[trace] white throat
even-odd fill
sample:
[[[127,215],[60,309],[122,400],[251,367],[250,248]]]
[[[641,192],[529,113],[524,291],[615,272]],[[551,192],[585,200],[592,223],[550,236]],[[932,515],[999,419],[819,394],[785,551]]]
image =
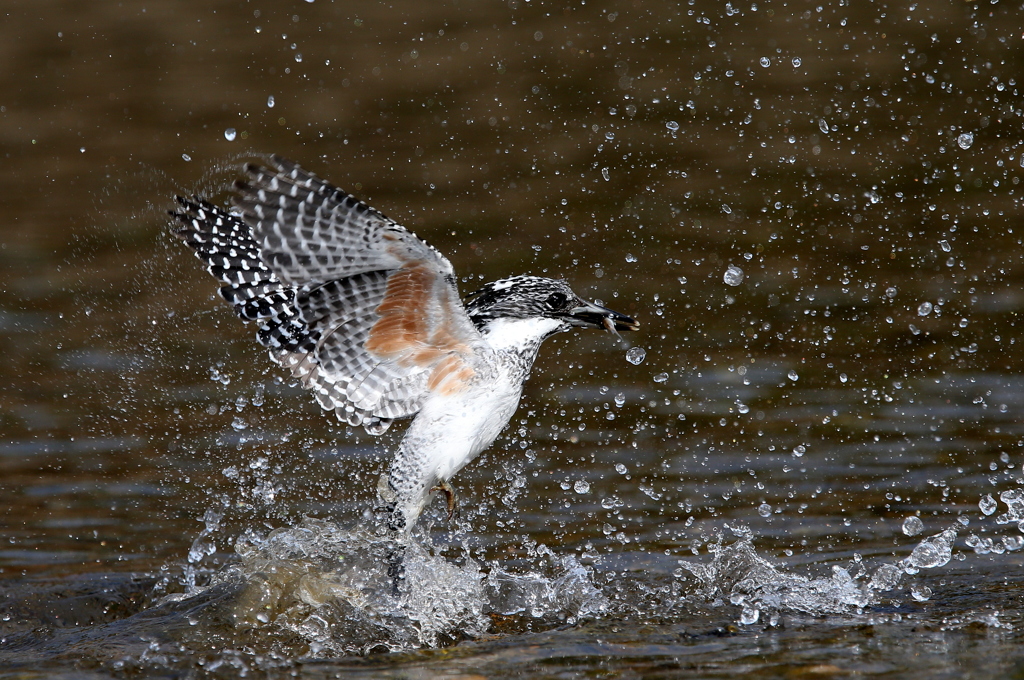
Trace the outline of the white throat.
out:
[[[485,339],[492,348],[500,350],[521,352],[531,350],[536,351],[543,340],[555,333],[567,329],[568,325],[563,321],[555,319],[538,317],[523,319],[496,319],[489,322],[482,330]]]

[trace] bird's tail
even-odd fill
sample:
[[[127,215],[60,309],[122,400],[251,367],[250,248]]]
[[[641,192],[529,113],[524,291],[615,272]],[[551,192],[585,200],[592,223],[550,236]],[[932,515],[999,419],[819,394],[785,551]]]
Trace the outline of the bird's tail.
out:
[[[405,557],[405,543],[401,540],[406,538],[405,531],[407,526],[404,514],[397,504],[397,493],[391,485],[387,474],[382,474],[378,482],[378,494],[381,505],[374,509],[377,514],[389,531],[399,534],[400,539],[386,555],[387,573],[392,585],[392,596],[400,596],[401,586],[405,577],[404,561]]]
[[[409,529],[405,514],[399,506],[397,492],[392,485],[386,472],[380,476],[377,487],[378,495],[381,505],[374,509],[388,530],[398,533]]]
[[[388,552],[386,557],[387,565],[387,574],[391,582],[392,596],[398,597],[401,593],[401,586],[405,579],[405,564],[404,566],[406,547],[404,544],[398,544]]]

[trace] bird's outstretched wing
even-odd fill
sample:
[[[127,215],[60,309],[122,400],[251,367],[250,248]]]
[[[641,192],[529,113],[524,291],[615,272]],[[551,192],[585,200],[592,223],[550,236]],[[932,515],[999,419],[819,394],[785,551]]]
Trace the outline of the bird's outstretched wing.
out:
[[[415,414],[429,393],[459,393],[474,375],[473,357],[483,344],[459,297],[451,265],[439,252],[382,214],[290,162],[275,156],[269,169],[247,164],[248,181],[236,183],[236,209],[230,212],[197,198],[177,198],[181,208],[170,213],[183,225],[177,231],[224,285],[220,290],[242,319],[259,322],[257,339],[313,393],[324,409],[333,409],[343,421],[379,435],[395,419]]]

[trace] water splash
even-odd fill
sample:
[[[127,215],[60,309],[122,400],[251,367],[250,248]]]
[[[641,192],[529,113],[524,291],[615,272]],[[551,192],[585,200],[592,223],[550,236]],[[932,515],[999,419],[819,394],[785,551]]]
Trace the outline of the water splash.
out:
[[[205,557],[212,555],[216,552],[216,544],[214,536],[220,528],[220,524],[224,516],[223,510],[214,506],[207,509],[200,521],[204,522],[204,527],[191,544],[187,557],[188,563],[184,570],[182,582],[188,592],[195,592],[200,564]]]
[[[739,622],[748,625],[758,622],[763,612],[769,614],[771,626],[777,624],[779,613],[796,612],[815,615],[834,614],[860,614],[865,608],[881,603],[883,593],[901,588],[904,577],[916,575],[922,570],[944,566],[953,558],[952,551],[958,532],[956,523],[943,531],[920,541],[906,558],[896,563],[882,563],[869,573],[858,556],[850,569],[832,564],[832,576],[815,578],[789,573],[757,554],[748,531],[736,531],[741,538],[726,547],[721,536],[707,547],[714,557],[705,564],[680,559],[679,566],[697,579],[696,595],[712,600],[726,600],[741,607]],[[925,584],[912,582],[907,585],[907,594],[917,601],[927,600],[933,592]]]
[[[1000,500],[1007,505],[1007,512],[999,515],[995,519],[996,524],[1004,524],[1017,523],[1019,526],[1024,520],[1024,489],[1018,488],[1004,491],[999,494]]]
[[[750,536],[744,536],[731,545],[725,546],[721,540],[708,546],[714,557],[705,564],[680,559],[680,566],[694,576],[698,583],[697,594],[710,600],[724,599],[742,608],[740,619],[741,623],[750,624],[757,622],[762,612],[768,613],[774,622],[780,612],[793,611],[816,615],[859,613],[863,608],[876,601],[876,591],[893,587],[895,583],[884,577],[865,582],[861,575],[854,576],[845,568],[833,565],[831,577],[812,578],[785,572],[756,553]]]
[[[228,621],[234,635],[255,635],[269,640],[282,653],[325,657],[445,646],[460,640],[478,638],[491,630],[495,619],[519,615],[552,625],[571,623],[603,613],[608,605],[592,581],[590,571],[571,556],[558,557],[549,551],[537,550],[539,564],[519,575],[497,567],[485,568],[465,552],[453,559],[437,553],[432,545],[415,540],[400,543],[390,536],[365,528],[346,528],[325,520],[307,519],[297,526],[278,529],[265,536],[246,534],[235,543],[238,562],[212,575],[208,584],[172,599],[199,598],[209,591],[224,588],[234,591],[227,615],[216,618]]]
[[[547,550],[547,570],[555,575],[533,570],[523,574],[514,574],[499,568],[492,569],[487,577],[488,600],[492,611],[503,616],[525,614],[534,619],[551,623],[576,624],[581,618],[591,618],[608,612],[609,602],[591,580],[591,572],[572,556],[557,556]]]

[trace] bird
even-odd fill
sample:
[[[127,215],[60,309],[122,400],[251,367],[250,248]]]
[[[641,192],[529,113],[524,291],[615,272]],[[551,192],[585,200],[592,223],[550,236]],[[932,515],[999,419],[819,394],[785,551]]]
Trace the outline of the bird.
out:
[[[221,284],[219,291],[242,320],[257,324],[256,340],[327,410],[333,410],[342,422],[380,436],[397,419],[413,418],[376,488],[389,529],[408,534],[436,491],[445,493],[450,520],[457,503],[450,479],[496,440],[518,407],[522,391],[543,340],[578,327],[612,332],[638,330],[637,320],[578,297],[564,280],[522,274],[487,283],[461,300],[453,266],[446,257],[415,234],[353,196],[280,156],[270,155],[264,165],[244,163],[244,180],[234,181],[231,208],[223,208],[199,196],[176,196],[177,208],[170,210],[175,230]]]

